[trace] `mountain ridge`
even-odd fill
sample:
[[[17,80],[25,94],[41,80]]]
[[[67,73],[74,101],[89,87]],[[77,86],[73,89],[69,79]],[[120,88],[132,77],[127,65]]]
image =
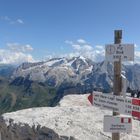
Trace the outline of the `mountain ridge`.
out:
[[[75,57],[71,58],[55,58],[45,61],[41,62],[29,63],[24,63],[15,68],[12,73],[10,73],[8,77],[4,78],[3,76],[0,80],[0,85],[1,89],[0,94],[0,113],[8,112],[26,108],[34,107],[47,106],[56,106],[60,100],[64,95],[73,94],[83,94],[90,93],[94,90],[95,91],[101,91],[107,93],[112,92],[113,82],[113,67],[111,64],[104,61],[99,63],[93,62],[92,60],[81,57]],[[140,65],[136,64],[134,65],[122,65],[122,70],[125,71],[126,78],[128,79],[127,86],[131,87],[131,88],[136,90],[140,88],[140,77],[139,79],[140,71]]]

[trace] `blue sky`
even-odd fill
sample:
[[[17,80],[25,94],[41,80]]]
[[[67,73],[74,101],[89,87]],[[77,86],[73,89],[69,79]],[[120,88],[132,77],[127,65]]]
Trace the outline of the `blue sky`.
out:
[[[102,46],[108,43],[113,43],[114,38],[113,33],[115,29],[123,29],[123,43],[133,43],[137,44],[136,50],[138,51],[137,55],[139,54],[140,38],[140,0],[0,0],[0,62],[6,62],[9,58],[9,62],[13,62],[19,59],[19,61],[26,60],[25,56],[30,59],[41,60],[49,56],[60,56],[80,54],[80,53],[84,54],[85,50],[87,57],[89,52],[94,51],[91,55],[96,55],[98,58],[92,57],[95,59],[102,57]],[[8,53],[11,57],[6,56]],[[18,57],[14,58],[15,54]]]

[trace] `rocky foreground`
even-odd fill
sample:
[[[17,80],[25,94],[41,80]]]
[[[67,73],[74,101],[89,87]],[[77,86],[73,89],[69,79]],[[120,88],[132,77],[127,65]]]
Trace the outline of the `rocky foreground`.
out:
[[[105,115],[112,114],[112,112],[110,111],[102,110],[98,108],[91,106],[87,99],[87,95],[70,95],[66,96],[62,99],[57,107],[50,107],[32,108],[18,111],[10,113],[3,114],[0,119],[0,126],[1,138],[0,140],[111,140],[111,135],[112,134],[103,132],[103,116]],[[133,121],[133,130],[132,134],[121,134],[121,140],[140,140],[140,121],[134,120]]]

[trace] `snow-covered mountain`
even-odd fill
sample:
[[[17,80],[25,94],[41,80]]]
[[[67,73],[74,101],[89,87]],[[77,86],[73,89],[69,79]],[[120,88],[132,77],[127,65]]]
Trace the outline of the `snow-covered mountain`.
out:
[[[57,58],[48,60],[48,61],[36,63],[24,63],[18,67],[14,73],[13,72],[12,79],[14,80],[17,78],[21,77],[28,80],[42,82],[48,84],[46,85],[57,87],[62,85],[69,84],[73,87],[77,86],[78,85],[86,85],[86,87],[99,88],[109,89],[109,88],[112,84],[112,67],[109,63],[107,66],[105,62],[100,63],[96,63],[89,59],[79,56],[81,57],[74,57],[70,59],[66,58]]]
[[[82,74],[84,72],[90,73],[92,70],[92,66],[93,64],[88,61],[89,60],[82,57],[78,57],[80,58],[65,59],[67,58],[58,58],[49,60],[45,62],[37,63],[24,63],[20,66],[17,69],[13,75],[13,78],[20,77],[24,77],[24,78],[28,76],[30,80],[37,81],[41,82],[50,81],[49,79],[53,79],[57,82],[53,84],[56,85],[60,84],[59,83],[59,81],[65,80],[69,78],[69,80],[77,77],[76,75]]]
[[[111,140],[111,133],[107,133],[103,132],[103,116],[106,115],[111,115],[112,113],[113,112],[101,109],[91,106],[87,99],[87,95],[66,95],[60,102],[58,106],[54,107],[52,107],[32,108],[4,114],[2,116],[0,119],[0,134],[2,140]],[[121,140],[139,140],[140,136],[139,120],[133,120],[133,124],[132,133],[130,134],[125,133],[121,133]]]
[[[0,89],[1,87],[0,96],[1,96],[0,101],[0,114],[5,112],[10,111],[33,107],[50,106],[56,106],[60,100],[64,95],[73,94],[83,94],[92,92],[93,90],[95,91],[112,92],[113,74],[113,66],[107,62],[96,63],[89,59],[82,57],[74,57],[70,59],[66,58],[57,58],[51,59],[47,61],[34,63],[24,63],[17,68],[15,70],[11,76],[11,79],[6,79],[0,78]],[[136,90],[136,89],[140,89],[140,65],[134,64],[136,65],[124,66],[123,64],[122,69],[126,72],[126,76],[128,80],[127,84],[132,88]]]
[[[113,78],[113,66],[105,61],[100,63],[96,63],[89,59],[88,59],[81,56],[79,57],[74,57],[70,59],[66,58],[57,58],[51,59],[47,61],[35,63],[24,63],[17,68],[14,72],[11,79],[15,80],[21,77],[24,79],[29,79],[27,80],[41,82],[47,84],[48,86],[59,87],[61,86],[66,87],[64,86],[71,87],[77,87],[79,86],[86,89],[84,90],[86,91],[95,89],[109,92],[112,88]],[[127,85],[134,89],[140,89],[140,80],[139,75],[140,69],[140,65],[136,64],[135,65],[123,66],[122,69],[126,72],[126,76],[128,80]]]

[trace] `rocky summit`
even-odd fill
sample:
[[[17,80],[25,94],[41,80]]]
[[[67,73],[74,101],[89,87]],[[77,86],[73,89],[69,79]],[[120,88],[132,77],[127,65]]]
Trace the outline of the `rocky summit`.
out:
[[[3,114],[0,119],[0,125],[1,139],[4,140],[111,140],[111,133],[107,133],[103,132],[103,116],[106,115],[112,114],[112,112],[91,106],[87,99],[87,95],[67,95],[59,102],[58,106],[54,107],[50,107],[32,108],[18,111],[9,113]],[[121,135],[121,140],[139,140],[140,136],[139,120],[133,120],[133,129],[131,134],[127,134],[123,133]]]

